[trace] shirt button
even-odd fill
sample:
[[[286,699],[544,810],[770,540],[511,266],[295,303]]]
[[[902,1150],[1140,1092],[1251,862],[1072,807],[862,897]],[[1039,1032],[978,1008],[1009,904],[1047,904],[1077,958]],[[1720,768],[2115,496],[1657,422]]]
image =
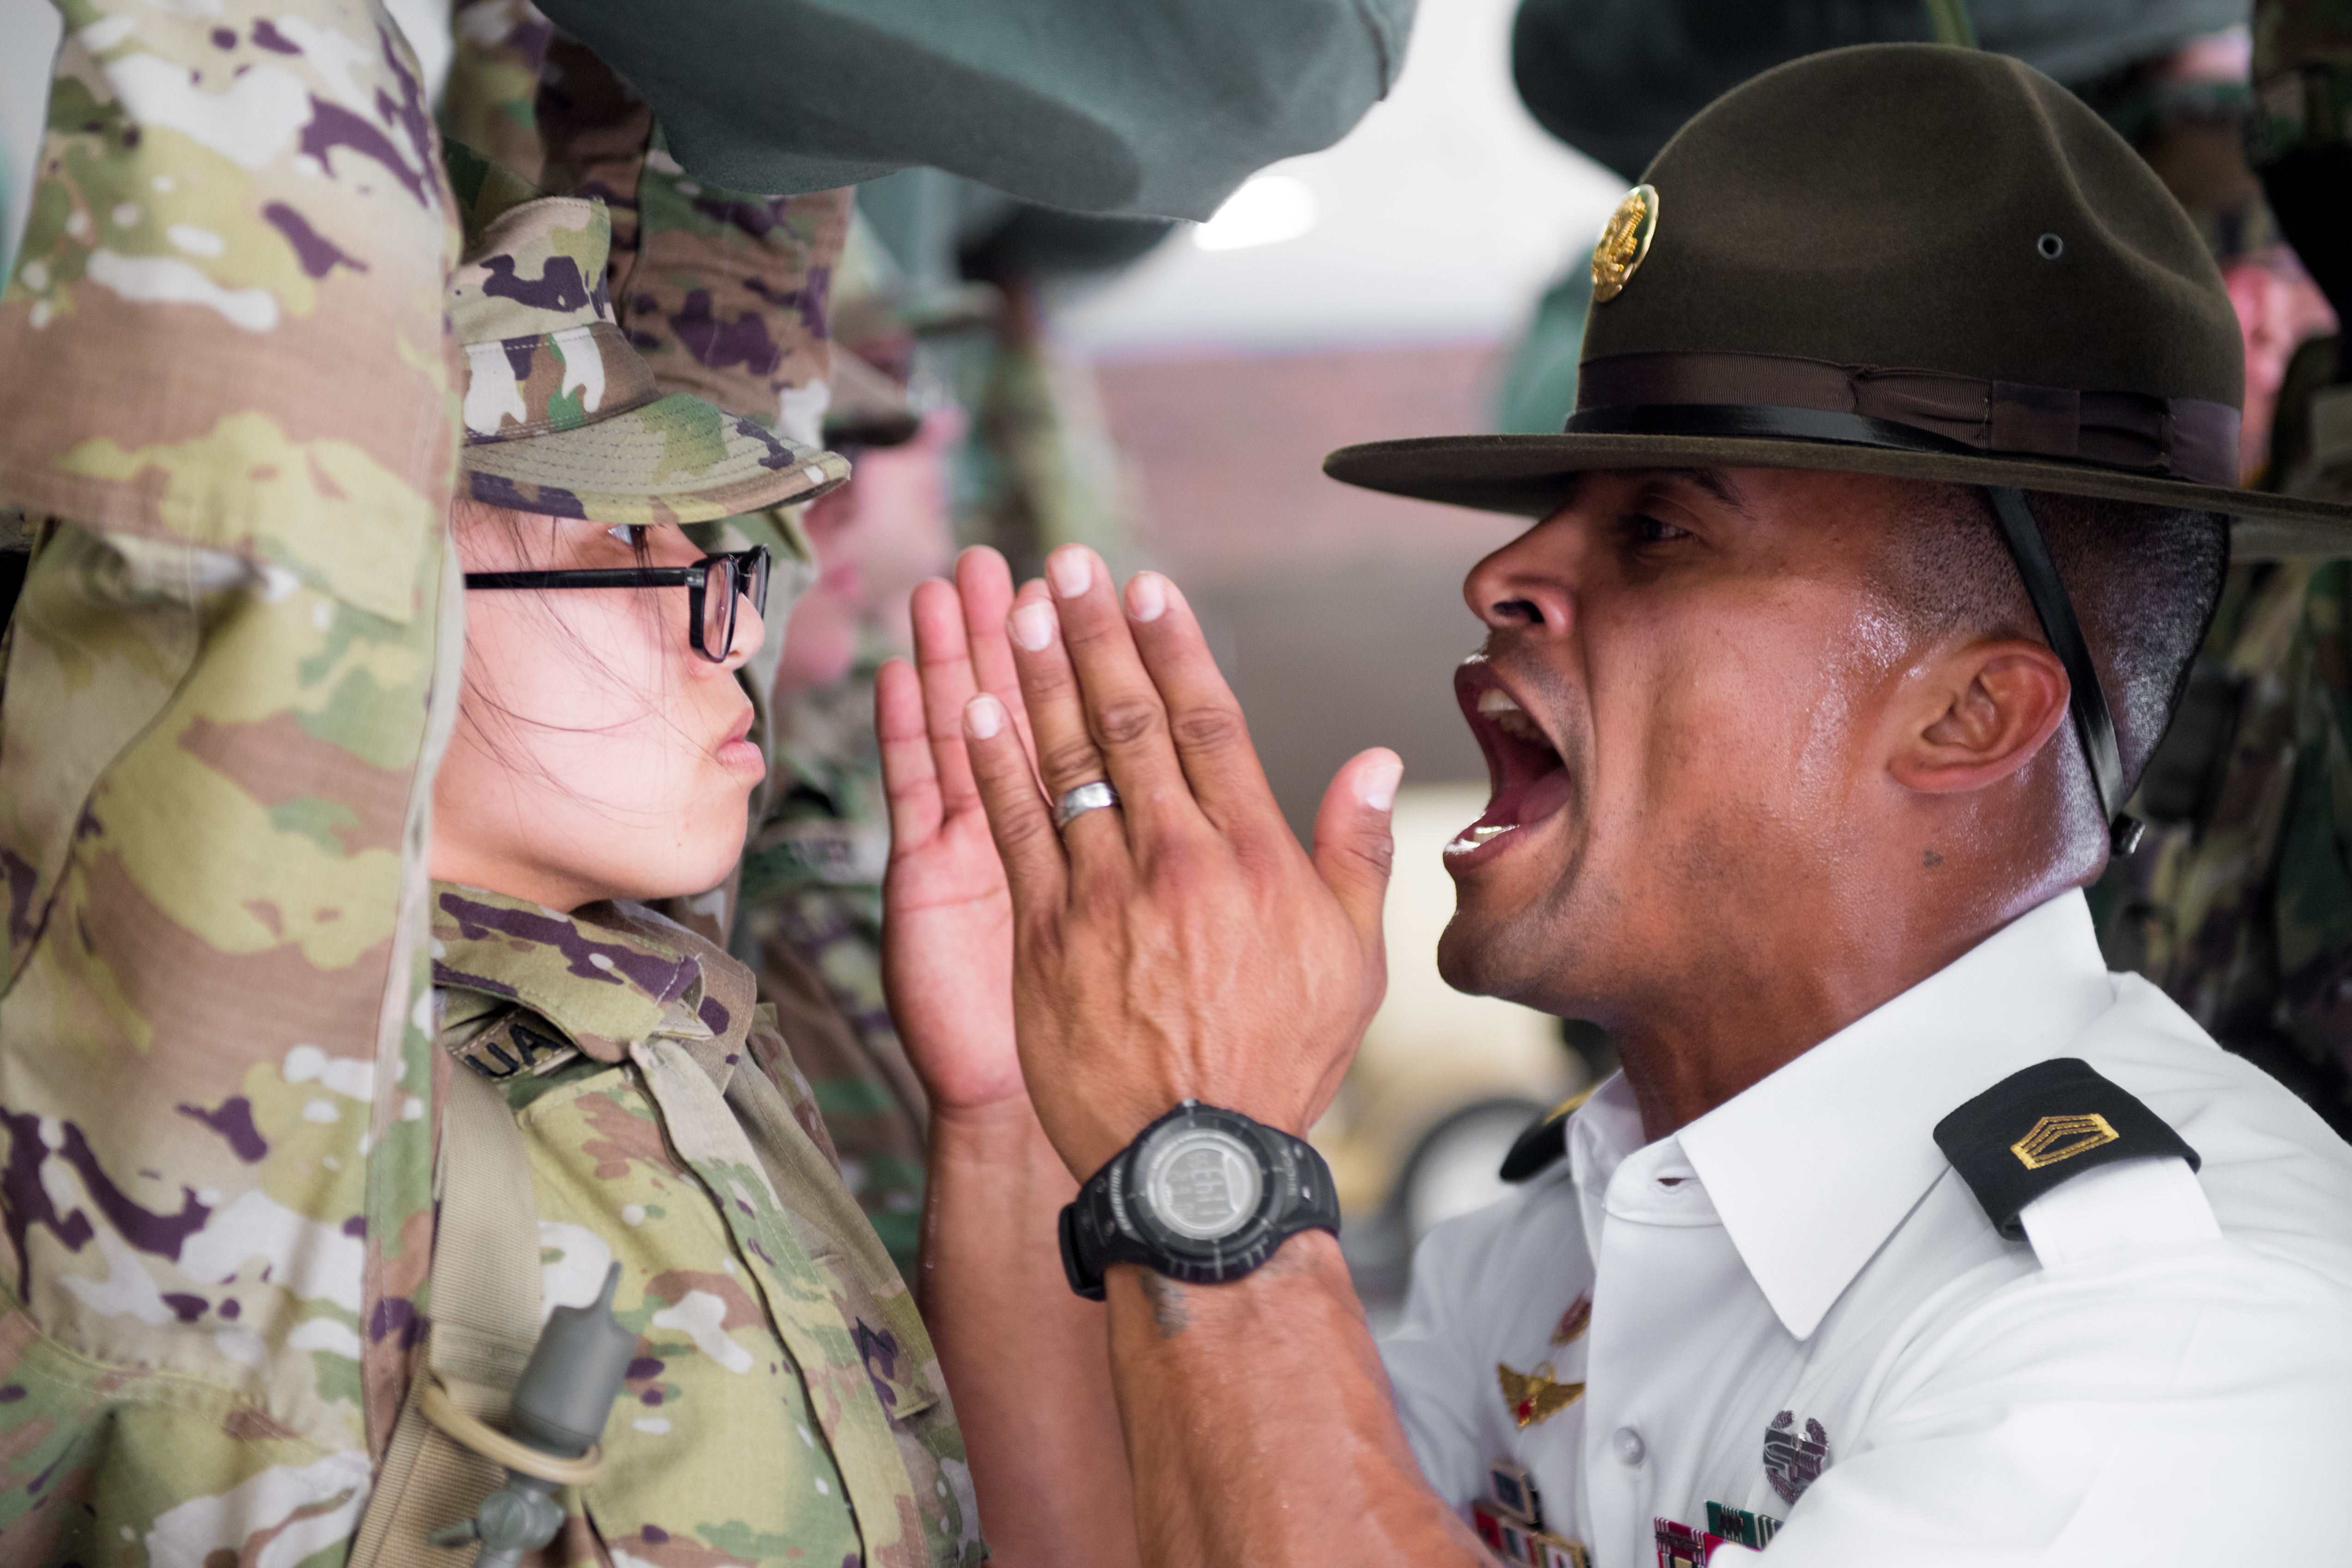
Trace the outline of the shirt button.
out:
[[[1640,1433],[1631,1426],[1616,1429],[1612,1439],[1613,1448],[1620,1460],[1629,1466],[1640,1465],[1645,1456],[1645,1443]]]

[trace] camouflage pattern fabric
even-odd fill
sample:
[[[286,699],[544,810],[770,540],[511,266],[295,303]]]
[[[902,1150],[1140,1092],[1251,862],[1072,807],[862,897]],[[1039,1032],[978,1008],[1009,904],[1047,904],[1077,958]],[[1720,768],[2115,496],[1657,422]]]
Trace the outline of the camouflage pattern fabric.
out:
[[[887,855],[887,831],[871,714],[878,651],[835,688],[792,696],[779,712],[768,809],[753,832],[743,861],[734,948],[760,966],[761,994],[803,1023],[787,1033],[841,1152],[844,1180],[902,1270],[916,1266],[923,1189],[928,1101],[888,1015],[880,970],[881,883]],[[841,1022],[828,1025],[820,1016],[827,1004]]]
[[[2095,900],[2111,910],[2101,934],[2111,964],[2147,973],[2227,1047],[2252,1058],[2311,1101],[2341,1132],[2352,1126],[2352,565],[2281,563],[2235,568],[2204,658],[2226,695],[2200,808],[2189,819],[2154,826],[2137,854],[2113,866]]]
[[[709,187],[687,176],[667,152],[650,109],[622,79],[577,42],[559,37],[551,46],[539,116],[548,156],[544,182],[550,188],[603,199],[614,214],[609,286],[621,325],[667,391],[692,393],[803,444],[816,445],[827,395],[831,345],[826,316],[833,272],[847,233],[852,194],[848,187],[777,198]]]
[[[541,184],[546,151],[538,132],[536,106],[540,74],[553,30],[551,21],[528,0],[458,0],[452,12],[453,58],[443,96],[440,128],[450,140],[472,149],[531,183]]]
[[[457,239],[415,62],[388,17],[363,0],[308,0],[295,10],[223,3],[199,18],[121,0],[65,0],[66,34],[26,241],[0,303],[0,361],[14,372],[0,387],[0,489],[10,502],[103,530],[225,552],[401,621],[415,609],[410,568],[435,550],[452,450],[440,291]]]
[[[443,534],[457,414],[441,306],[458,237],[414,57],[372,0],[240,0],[164,7],[132,0],[68,0],[27,240],[0,301],[0,503],[31,514],[37,546],[6,641],[0,703],[0,853],[10,911],[0,1054],[0,1561],[125,1564],[334,1561],[364,1507],[372,1462],[401,1406],[422,1317],[432,1224],[424,838],[430,765],[455,704],[457,588]]]
[[[778,437],[766,426],[684,392],[666,391],[615,323],[604,281],[611,226],[604,203],[589,197],[529,196],[520,178],[457,152],[448,165],[465,216],[467,247],[450,292],[450,321],[465,357],[462,406],[467,441],[462,464],[474,500],[511,510],[624,523],[699,523],[812,497],[845,480],[849,467],[840,457]]]
[[[722,1563],[955,1564],[984,1560],[961,1443],[930,1342],[905,1285],[841,1184],[822,1118],[749,973],[721,951],[638,905],[596,905],[570,917],[495,894],[436,884],[435,975],[443,1043],[460,1062],[504,1082],[525,1138],[543,1246],[542,1303],[590,1301],[613,1260],[624,1266],[615,1315],[642,1340],[605,1438],[606,1479],[566,1499],[572,1511],[548,1564],[634,1563],[689,1568]]]

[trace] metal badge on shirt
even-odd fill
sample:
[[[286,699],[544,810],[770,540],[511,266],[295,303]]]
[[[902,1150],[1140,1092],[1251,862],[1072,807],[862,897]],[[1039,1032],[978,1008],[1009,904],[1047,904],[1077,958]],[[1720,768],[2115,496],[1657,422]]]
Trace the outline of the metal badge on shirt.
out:
[[[1774,1417],[1763,1439],[1763,1466],[1769,1480],[1784,1502],[1793,1505],[1830,1463],[1828,1436],[1820,1420],[1806,1418],[1801,1435],[1797,1431],[1793,1411],[1782,1410]]]
[[[1559,1381],[1554,1362],[1546,1359],[1530,1373],[1521,1373],[1503,1363],[1496,1363],[1497,1379],[1507,1407],[1521,1430],[1536,1425],[1574,1404],[1584,1393],[1585,1384]],[[1591,1307],[1590,1293],[1580,1293],[1562,1315],[1549,1341],[1553,1347],[1563,1347],[1580,1338],[1589,1327]]]

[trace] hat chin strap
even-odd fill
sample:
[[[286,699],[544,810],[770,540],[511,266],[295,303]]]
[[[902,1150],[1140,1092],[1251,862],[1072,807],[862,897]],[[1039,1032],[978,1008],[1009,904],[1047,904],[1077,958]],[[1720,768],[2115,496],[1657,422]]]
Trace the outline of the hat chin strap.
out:
[[[2014,487],[1987,486],[1983,489],[2049,644],[2064,667],[2070,679],[2070,705],[2103,815],[2109,826],[2111,850],[2117,856],[2131,854],[2144,831],[2144,825],[2123,812],[2125,788],[2119,748],[2111,711],[2066,590],[2050,555],[2042,532],[2021,490]]]

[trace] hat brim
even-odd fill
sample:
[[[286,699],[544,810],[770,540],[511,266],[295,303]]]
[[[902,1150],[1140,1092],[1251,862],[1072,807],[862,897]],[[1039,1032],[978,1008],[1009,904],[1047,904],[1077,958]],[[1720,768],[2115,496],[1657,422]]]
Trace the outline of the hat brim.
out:
[[[1323,462],[1326,474],[1340,482],[1408,498],[1541,519],[1565,504],[1576,475],[1588,470],[1665,468],[1755,468],[1859,473],[1948,483],[1995,485],[2224,513],[2232,518],[2232,558],[2245,560],[2352,555],[2352,505],[2161,479],[2064,461],[1896,450],[1849,444],[1760,437],[1611,434],[1433,436],[1368,443],[1334,450]]]
[[[847,480],[850,464],[836,454],[795,443],[688,395],[677,394],[607,418],[562,430],[467,446],[461,456],[473,498],[488,504],[617,524],[699,523],[813,499]]]

